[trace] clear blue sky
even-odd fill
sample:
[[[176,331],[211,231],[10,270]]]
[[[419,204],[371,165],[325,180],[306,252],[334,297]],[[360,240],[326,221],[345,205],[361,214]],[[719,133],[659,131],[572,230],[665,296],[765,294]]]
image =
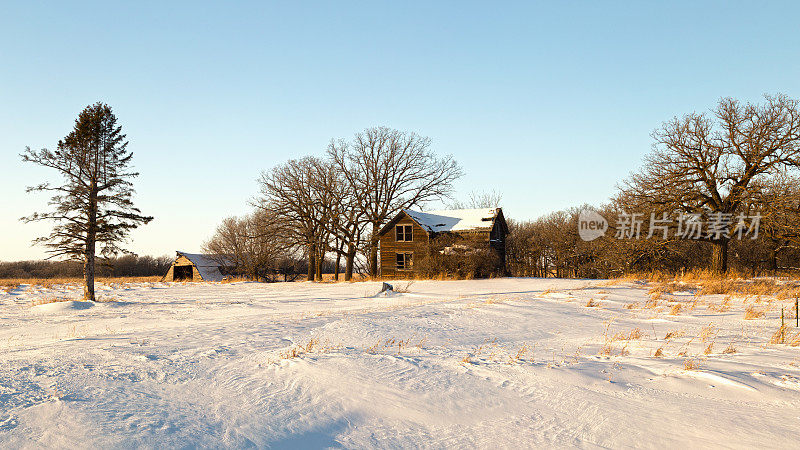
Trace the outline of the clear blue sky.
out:
[[[22,165],[18,156],[26,146],[51,148],[68,133],[80,109],[98,100],[111,104],[127,134],[140,177],[136,182],[138,206],[156,220],[133,233],[129,248],[141,254],[171,254],[176,249],[196,251],[222,218],[247,212],[259,172],[290,158],[322,153],[331,138],[348,137],[369,126],[383,125],[430,136],[435,152],[454,154],[467,174],[457,185],[461,198],[473,190],[499,190],[507,217],[524,220],[571,206],[607,201],[618,181],[637,168],[651,146],[650,131],[672,116],[710,108],[723,95],[758,101],[762,94],[782,92],[800,98],[800,9],[797,2],[475,2],[174,2],[0,2],[0,260],[35,259],[44,253],[28,242],[48,229],[47,224],[25,225],[17,219],[45,206],[46,196],[24,193],[24,187],[52,176],[46,169]]]

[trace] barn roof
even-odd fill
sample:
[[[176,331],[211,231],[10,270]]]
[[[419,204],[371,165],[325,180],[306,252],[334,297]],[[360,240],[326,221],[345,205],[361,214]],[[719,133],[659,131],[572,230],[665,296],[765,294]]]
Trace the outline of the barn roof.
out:
[[[178,251],[176,251],[177,257],[183,256],[193,263],[204,281],[221,281],[224,277],[219,268],[221,267],[233,265],[230,259],[224,255],[202,254],[195,254]]]
[[[478,208],[476,209],[465,209],[443,210],[424,212],[405,209],[400,213],[381,230],[381,234],[394,224],[398,219],[404,215],[408,216],[420,225],[424,229],[430,233],[451,232],[487,231],[492,229],[497,218],[502,216],[502,208]]]

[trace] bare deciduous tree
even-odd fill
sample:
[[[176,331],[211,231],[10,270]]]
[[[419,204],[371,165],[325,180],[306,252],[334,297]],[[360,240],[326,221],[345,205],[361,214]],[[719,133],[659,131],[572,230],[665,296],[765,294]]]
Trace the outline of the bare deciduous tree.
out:
[[[332,142],[327,153],[341,170],[354,192],[362,194],[360,209],[371,228],[368,244],[370,276],[378,275],[378,233],[380,226],[401,209],[423,204],[429,201],[449,196],[452,191],[452,183],[462,175],[460,167],[451,156],[438,157],[431,151],[429,138],[384,127],[375,127],[356,134],[350,145],[344,145],[340,142]]]
[[[335,210],[335,195],[326,188],[326,177],[330,177],[334,167],[322,159],[311,157],[306,157],[298,160],[291,160],[268,171],[262,173],[259,181],[261,188],[261,196],[255,203],[260,209],[274,213],[269,216],[292,245],[305,249],[308,259],[308,280],[322,280],[321,269],[330,235],[326,226]]]
[[[140,210],[133,205],[132,198],[133,191],[131,179],[139,175],[129,169],[132,154],[127,148],[128,143],[110,107],[100,102],[85,108],[80,114],[73,129],[58,145],[55,151],[44,149],[35,152],[28,148],[21,156],[24,161],[56,170],[64,178],[64,184],[56,185],[45,183],[28,188],[28,191],[54,192],[49,204],[55,208],[51,212],[37,213],[21,219],[26,222],[49,220],[56,222],[51,234],[35,241],[49,248],[50,257],[64,257],[84,261],[84,299],[95,301],[94,285],[96,252],[99,244],[101,257],[109,257],[127,252],[118,245],[125,240],[131,230],[149,222],[154,218],[141,215]]]
[[[296,262],[289,246],[276,225],[276,221],[269,218],[270,211],[259,210],[242,218],[233,217],[225,218],[217,228],[213,236],[203,245],[203,251],[210,254],[212,258],[219,258],[218,262],[224,265],[232,264],[235,274],[245,276],[253,280],[274,281],[277,275],[285,280],[294,279]]]
[[[452,209],[460,209],[493,208],[499,207],[502,201],[502,194],[494,190],[481,192],[473,191],[469,194],[469,201],[455,201],[448,206]]]
[[[778,175],[757,183],[753,187],[753,194],[747,203],[746,209],[757,212],[762,216],[759,237],[759,244],[765,246],[766,254],[762,261],[767,263],[768,268],[773,271],[785,268],[779,265],[779,257],[781,253],[800,250],[800,179],[783,172]],[[750,249],[751,257],[759,252]]]
[[[355,189],[354,185],[348,181],[340,166],[334,163],[327,172],[328,176],[321,179],[322,189],[332,194],[332,211],[324,225],[335,239],[335,245],[331,248],[337,253],[336,268],[336,277],[338,281],[338,271],[341,257],[345,257],[345,281],[351,281],[358,252],[363,246],[363,239],[365,228],[369,223],[366,217],[365,210],[362,206],[366,200],[366,193]],[[342,140],[329,144],[329,150],[345,149],[348,144]]]
[[[743,104],[731,98],[722,99],[711,115],[693,113],[667,122],[654,132],[654,150],[645,160],[644,168],[625,182],[621,189],[625,204],[630,207],[664,211],[678,211],[708,215],[717,213],[726,215],[737,213],[752,195],[754,184],[775,174],[784,167],[796,167],[800,162],[800,114],[797,100],[779,95],[774,97],[766,96],[764,104]],[[727,271],[729,237],[703,236],[712,246],[711,269],[718,271]]]

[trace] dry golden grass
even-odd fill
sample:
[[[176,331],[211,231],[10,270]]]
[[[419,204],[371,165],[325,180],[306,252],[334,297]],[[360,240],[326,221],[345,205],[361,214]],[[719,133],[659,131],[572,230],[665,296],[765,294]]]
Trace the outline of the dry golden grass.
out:
[[[732,354],[737,353],[737,350],[732,342],[723,350],[723,354]]]
[[[588,307],[598,307],[602,304],[601,303],[590,298],[586,304],[585,306]]]
[[[658,283],[654,286],[649,289],[648,293],[652,295],[656,295],[659,297],[664,294],[670,294],[681,291],[685,290],[686,288],[683,284],[677,281],[666,281]]]
[[[729,310],[731,301],[731,296],[729,295],[724,298],[721,304],[718,305],[714,303],[709,302],[707,309],[710,311],[721,312],[725,312]]]
[[[606,327],[602,335],[603,339],[603,344],[599,350],[599,354],[605,356],[611,356],[613,353],[613,343],[614,339],[609,334],[609,329],[614,320],[613,318],[606,322]]]
[[[800,332],[799,332],[794,335],[794,336],[790,338],[786,338],[786,343],[792,347],[796,347],[800,346]]]
[[[694,370],[698,370],[700,367],[699,363],[695,360],[690,358],[688,358],[684,360],[684,370],[690,371]]]
[[[634,302],[633,302],[625,305],[624,308],[627,309],[632,310],[630,309],[635,309],[638,307],[638,303]]]
[[[278,359],[291,359],[299,357],[305,354],[316,353],[327,353],[338,347],[331,344],[329,341],[321,342],[319,338],[312,338],[304,344],[296,344],[283,351],[278,354]]]
[[[1,279],[0,280],[0,291],[3,291],[8,292],[19,287],[20,282],[16,279],[9,280]]]
[[[637,281],[660,282],[665,282],[673,280],[675,276],[668,273],[659,271],[653,271],[651,272],[634,272],[626,274],[619,278],[620,282],[623,281]]]
[[[367,348],[367,352],[373,354],[375,354],[376,353],[379,346],[381,345],[382,341],[378,341],[376,344]]]
[[[530,348],[527,344],[523,344],[521,347],[513,357],[512,359],[513,361],[517,361],[521,360],[524,356],[530,349]]]
[[[744,318],[746,320],[760,319],[765,317],[766,314],[764,310],[755,308],[751,305],[746,308]]]
[[[220,281],[221,284],[227,284],[239,282],[247,282],[254,281],[250,278],[246,277],[227,277]]]
[[[683,307],[682,304],[678,303],[679,304],[674,304],[670,309],[670,314],[673,315],[679,315]]]
[[[712,342],[704,349],[703,353],[706,355],[708,355],[712,353],[713,352],[713,348],[714,342]]]
[[[397,293],[409,293],[410,291],[411,286],[413,285],[415,281],[413,280],[409,280],[411,281],[408,281],[404,284],[398,284],[396,287],[395,285],[393,291]]]
[[[658,299],[654,298],[651,298],[644,304],[643,309],[654,309],[658,307],[659,303]]]
[[[639,340],[645,335],[639,327],[632,329],[629,333],[621,332],[616,333],[611,340],[618,341],[623,340],[627,341],[634,340]]]
[[[769,343],[772,344],[783,344],[787,343],[787,334],[788,328],[786,325],[782,325],[771,337]]]
[[[626,281],[644,281],[653,284],[648,291],[658,298],[663,294],[677,291],[694,290],[697,295],[728,294],[743,296],[772,296],[778,299],[800,298],[800,280],[793,278],[779,284],[775,279],[753,279],[746,275],[734,272],[722,274],[706,270],[692,270],[681,274],[671,274],[657,271],[648,273],[634,273],[626,275],[619,280]]]
[[[458,274],[448,273],[441,273],[429,275],[413,272],[409,272],[400,278],[390,277],[371,277],[367,275],[353,275],[353,281],[381,281],[391,283],[401,280],[425,280],[442,281],[465,280],[471,280],[475,278],[472,274],[468,274],[465,276],[459,276]],[[323,274],[323,281],[327,281],[334,282],[333,278],[333,274]],[[343,282],[343,275],[340,275],[340,278],[339,282]],[[304,277],[298,281],[305,281]]]
[[[11,289],[22,284],[47,288],[58,285],[73,284],[83,284],[84,280],[81,278],[49,278],[45,279],[39,278],[17,278],[15,279],[4,279],[0,280],[0,286],[6,287],[7,289]],[[128,283],[159,282],[162,276],[151,276],[149,277],[98,277],[95,283],[102,284],[124,284]]]
[[[664,350],[663,352],[664,347],[662,346],[655,351],[655,352],[653,356],[657,358],[663,357],[664,355]]]
[[[682,330],[672,330],[674,331],[670,331],[665,335],[664,340],[669,340],[681,337],[686,333]]]
[[[716,329],[713,324],[714,323],[709,323],[708,325],[702,328],[699,334],[700,339],[703,344],[709,339],[716,337]]]

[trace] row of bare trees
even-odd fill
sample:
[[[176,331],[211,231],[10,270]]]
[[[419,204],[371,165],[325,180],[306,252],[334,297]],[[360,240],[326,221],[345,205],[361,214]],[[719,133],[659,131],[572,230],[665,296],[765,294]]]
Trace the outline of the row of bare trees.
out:
[[[710,269],[713,252],[712,244],[704,239],[686,239],[677,237],[670,230],[669,239],[662,239],[659,232],[655,237],[647,238],[648,230],[643,227],[640,239],[618,239],[614,221],[623,212],[612,204],[599,208],[587,206],[558,211],[533,221],[510,222],[510,233],[507,245],[507,260],[509,272],[516,276],[591,278],[606,278],[619,276],[627,273],[661,271],[674,273],[694,269]],[[797,273],[800,269],[800,239],[797,234],[800,219],[800,180],[795,180],[791,192],[782,197],[780,202],[761,203],[758,207],[762,212],[761,227],[755,240],[749,234],[742,239],[729,239],[726,264],[729,269],[741,274],[754,275]],[[579,212],[586,209],[594,209],[611,222],[611,226],[604,236],[588,242],[581,239],[578,232]],[[774,193],[763,195],[773,199]]]
[[[273,272],[280,255],[304,255],[308,280],[322,280],[324,262],[333,254],[335,278],[339,278],[339,268],[344,260],[344,280],[350,280],[360,264],[366,263],[363,271],[372,276],[378,276],[378,232],[381,226],[402,209],[410,208],[449,197],[453,189],[453,182],[463,174],[453,156],[438,156],[431,149],[431,139],[416,134],[378,126],[357,133],[352,140],[331,140],[324,157],[311,156],[290,160],[263,172],[259,179],[260,191],[253,203],[257,211],[248,219],[227,219],[204,248],[211,253],[233,255],[240,268],[256,266]]]
[[[607,277],[627,272],[656,270],[677,271],[690,268],[702,268],[724,273],[729,267],[750,274],[796,270],[800,267],[800,145],[800,102],[783,95],[767,96],[762,104],[743,103],[731,98],[722,99],[710,114],[693,113],[666,122],[653,133],[654,145],[641,171],[625,180],[610,203],[597,211],[610,221],[636,212],[642,218],[691,215],[703,223],[722,218],[725,232],[704,231],[687,238],[679,233],[680,221],[669,221],[663,228],[668,238],[630,239],[613,226],[604,237],[586,243],[578,236],[579,207],[554,213],[535,221],[512,224],[508,253],[510,268],[513,274],[538,276]],[[745,239],[735,239],[736,217],[760,217],[757,237],[754,232]]]

